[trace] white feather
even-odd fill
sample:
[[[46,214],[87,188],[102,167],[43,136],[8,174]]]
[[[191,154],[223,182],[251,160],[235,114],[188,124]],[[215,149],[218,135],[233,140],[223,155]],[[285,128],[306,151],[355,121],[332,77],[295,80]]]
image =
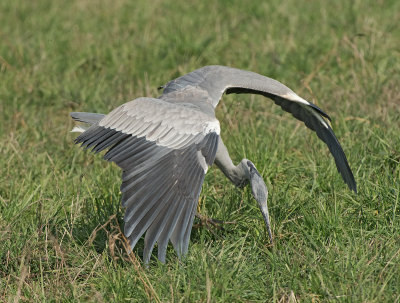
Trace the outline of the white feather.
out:
[[[79,125],[77,126],[76,126],[69,132],[76,132],[81,133],[87,130],[90,127]]]

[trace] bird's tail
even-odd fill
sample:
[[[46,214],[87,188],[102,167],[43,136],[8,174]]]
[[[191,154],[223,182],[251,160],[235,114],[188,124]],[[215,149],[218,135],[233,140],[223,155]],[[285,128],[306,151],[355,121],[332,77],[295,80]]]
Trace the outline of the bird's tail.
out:
[[[92,113],[84,112],[74,112],[70,113],[71,116],[75,121],[82,122],[89,124],[88,126],[82,125],[75,126],[71,131],[72,132],[79,132],[81,133],[87,130],[90,126],[99,122],[105,115],[103,114]]]

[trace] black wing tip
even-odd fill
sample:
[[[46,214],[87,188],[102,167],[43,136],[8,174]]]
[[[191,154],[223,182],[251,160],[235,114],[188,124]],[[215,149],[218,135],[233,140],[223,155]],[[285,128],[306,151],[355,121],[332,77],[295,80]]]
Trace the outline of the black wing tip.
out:
[[[309,106],[316,110],[317,112],[325,118],[327,118],[331,123],[332,121],[331,117],[320,108],[314,104],[310,102],[309,101]]]
[[[357,194],[357,185],[355,179],[344,152],[341,148],[340,144],[339,144],[342,154],[342,159],[344,162],[345,166],[341,165],[339,161],[341,160],[335,158],[335,156],[334,156],[337,168],[344,181],[350,190]]]
[[[337,141],[339,149],[338,150],[341,155],[341,157],[337,157],[335,153],[331,151],[331,152],[335,160],[336,165],[338,171],[342,177],[343,180],[350,190],[357,194],[357,184],[354,177],[353,173],[348,163],[347,157],[346,156],[343,150],[338,141]],[[328,144],[329,149],[331,150],[331,148]]]
[[[356,194],[358,194],[357,187],[357,185],[354,179],[349,182],[347,182],[347,184],[350,190],[354,192]]]

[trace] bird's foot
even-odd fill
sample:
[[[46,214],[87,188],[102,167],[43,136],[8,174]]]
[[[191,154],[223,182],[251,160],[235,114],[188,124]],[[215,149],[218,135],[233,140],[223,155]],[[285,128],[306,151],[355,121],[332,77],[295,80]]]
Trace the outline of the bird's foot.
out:
[[[194,225],[192,226],[197,228],[201,227],[205,227],[212,232],[213,232],[213,228],[215,228],[224,231],[224,229],[222,225],[227,224],[236,224],[236,221],[226,221],[210,218],[197,213],[196,216],[196,217],[200,219],[200,223]]]

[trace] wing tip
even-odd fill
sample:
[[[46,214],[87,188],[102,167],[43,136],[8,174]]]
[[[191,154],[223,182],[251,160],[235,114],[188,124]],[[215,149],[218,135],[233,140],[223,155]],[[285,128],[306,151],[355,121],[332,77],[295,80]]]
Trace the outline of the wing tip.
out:
[[[356,194],[358,194],[357,187],[357,185],[354,179],[352,181],[348,183],[348,185],[349,189],[355,193]]]
[[[344,152],[343,152],[346,168],[344,169],[340,169],[340,164],[339,166],[337,162],[337,168],[343,180],[350,190],[354,192],[356,194],[358,193],[357,188],[357,184],[355,180],[354,176],[345,156]],[[336,163],[336,158],[335,161]]]
[[[309,106],[316,110],[317,112],[325,118],[329,120],[329,122],[332,122],[332,120],[330,116],[324,112],[324,111],[314,104],[310,102],[309,101]]]

